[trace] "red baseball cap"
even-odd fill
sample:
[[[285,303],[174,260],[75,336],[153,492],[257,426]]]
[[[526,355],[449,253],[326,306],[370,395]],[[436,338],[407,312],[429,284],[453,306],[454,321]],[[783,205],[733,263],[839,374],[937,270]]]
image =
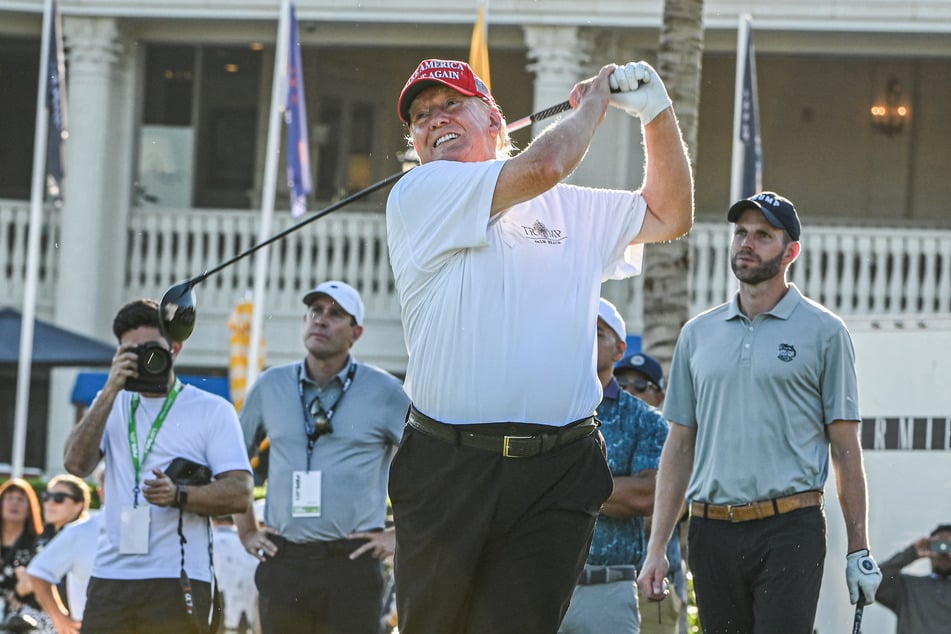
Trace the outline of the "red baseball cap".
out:
[[[479,97],[492,107],[498,107],[487,86],[482,79],[478,77],[469,65],[465,62],[452,60],[428,59],[422,61],[407,81],[398,99],[398,113],[401,120],[405,123],[409,124],[409,107],[415,97],[424,89],[430,86],[440,84],[454,89],[463,95]]]

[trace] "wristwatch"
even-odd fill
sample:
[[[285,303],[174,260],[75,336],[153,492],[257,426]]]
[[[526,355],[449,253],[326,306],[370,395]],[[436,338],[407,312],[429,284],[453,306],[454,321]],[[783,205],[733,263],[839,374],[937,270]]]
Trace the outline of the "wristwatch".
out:
[[[181,485],[177,485],[176,488],[175,498],[173,504],[174,507],[179,508],[184,508],[188,501],[188,495],[185,486]]]

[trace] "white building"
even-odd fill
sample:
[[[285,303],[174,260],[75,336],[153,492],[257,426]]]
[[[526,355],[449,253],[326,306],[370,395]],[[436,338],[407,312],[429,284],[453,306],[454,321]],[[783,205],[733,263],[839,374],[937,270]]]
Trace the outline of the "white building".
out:
[[[726,254],[737,15],[753,15],[764,155],[764,185],[793,199],[804,221],[804,255],[792,270],[794,279],[806,293],[843,315],[852,330],[858,355],[872,502],[871,533],[879,559],[951,516],[951,402],[947,353],[951,348],[951,161],[947,147],[951,138],[951,3],[947,0],[804,0],[800,2],[707,0],[698,150],[696,158],[698,223],[692,233],[692,313],[724,300],[731,284]],[[37,316],[108,342],[116,307],[137,296],[160,297],[167,287],[216,265],[256,242],[279,0],[60,0],[67,48],[69,120],[64,207],[46,215]],[[420,58],[467,56],[476,3],[423,0],[298,0],[317,208],[399,171],[405,133],[395,114],[395,97]],[[655,58],[663,4],[660,0],[493,0],[488,14],[493,91],[510,120],[563,101],[572,84],[607,62]],[[300,358],[301,293],[328,277],[346,279],[361,290],[368,308],[367,328],[356,355],[401,374],[406,354],[386,255],[382,190],[303,229],[272,248],[265,330],[268,365]],[[13,308],[21,306],[42,0],[0,0],[0,297]],[[198,285],[198,325],[179,363],[190,373],[225,373],[229,356],[228,316],[253,285],[250,257]],[[77,372],[59,369],[35,382],[27,464],[52,472],[61,469],[62,440],[74,418],[68,397]],[[582,184],[635,187],[641,182],[640,131],[631,120],[612,113],[573,181]],[[852,618],[843,596],[841,520],[830,496],[830,556],[817,631],[843,631]],[[873,127],[869,107],[883,100],[890,85],[895,99],[912,112],[900,130]],[[607,287],[635,332],[642,322],[638,280]],[[15,376],[10,369],[0,369],[0,432],[10,437]],[[865,633],[889,632],[889,614],[873,606],[866,613]],[[280,187],[276,208],[287,210],[286,188]],[[527,130],[515,136],[521,148],[531,139]],[[275,232],[291,222],[281,211]]]

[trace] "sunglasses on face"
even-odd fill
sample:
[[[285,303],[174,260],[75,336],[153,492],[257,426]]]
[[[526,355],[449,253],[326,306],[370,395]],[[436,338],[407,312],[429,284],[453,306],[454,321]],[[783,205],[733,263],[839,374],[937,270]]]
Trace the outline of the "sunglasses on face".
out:
[[[658,386],[652,382],[644,379],[630,379],[626,380],[619,380],[618,382],[621,388],[625,390],[632,390],[639,393],[645,392],[649,389],[655,391],[660,391]]]
[[[76,497],[64,492],[52,492],[46,491],[41,494],[41,498],[43,502],[52,501],[58,504],[64,503],[67,498],[76,502],[81,501]]]

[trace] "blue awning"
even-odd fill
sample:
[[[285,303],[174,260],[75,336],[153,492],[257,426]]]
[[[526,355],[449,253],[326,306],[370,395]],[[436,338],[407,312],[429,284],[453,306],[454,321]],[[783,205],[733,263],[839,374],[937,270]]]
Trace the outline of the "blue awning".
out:
[[[108,367],[111,363],[116,349],[114,344],[101,341],[65,329],[39,319],[34,319],[33,331],[32,366],[67,366]],[[0,308],[0,365],[14,366],[18,363],[22,321],[21,312],[11,308]]]
[[[76,405],[83,404],[88,407],[102,388],[108,377],[108,372],[79,372],[72,391],[71,402]],[[230,401],[229,378],[221,376],[189,375],[178,375],[182,382],[205,390],[218,395]]]

